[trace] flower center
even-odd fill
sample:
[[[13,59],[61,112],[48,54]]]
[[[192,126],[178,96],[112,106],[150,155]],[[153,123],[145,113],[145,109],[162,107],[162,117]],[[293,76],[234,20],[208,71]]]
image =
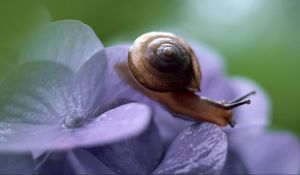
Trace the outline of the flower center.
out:
[[[67,116],[64,121],[64,126],[67,128],[72,129],[81,127],[85,122],[85,118],[84,116],[73,113],[73,114]]]

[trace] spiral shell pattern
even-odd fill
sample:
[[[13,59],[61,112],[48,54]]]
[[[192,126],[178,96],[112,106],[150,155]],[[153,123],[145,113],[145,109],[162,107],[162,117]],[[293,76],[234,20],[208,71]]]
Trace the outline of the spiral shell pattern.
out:
[[[150,32],[138,37],[129,49],[128,60],[129,69],[136,80],[142,85],[147,88],[155,91],[164,92],[186,89],[193,91],[200,91],[200,84],[201,74],[198,60],[189,45],[182,39],[170,33],[160,32]]]

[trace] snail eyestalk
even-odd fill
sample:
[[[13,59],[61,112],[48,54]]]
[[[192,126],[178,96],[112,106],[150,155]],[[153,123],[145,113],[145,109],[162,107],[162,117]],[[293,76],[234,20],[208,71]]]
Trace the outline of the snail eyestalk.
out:
[[[229,109],[227,110],[233,109],[239,106],[241,106],[245,104],[249,104],[252,102],[249,100],[244,100],[246,101],[241,101],[230,103],[225,104],[223,105],[224,109]]]
[[[252,90],[254,91],[251,91],[243,96],[240,97],[230,102],[231,103],[224,104],[225,109],[229,109],[229,110],[245,104],[250,104],[251,102],[251,100],[244,100],[245,99],[250,96],[256,94],[256,91]],[[229,124],[231,128],[235,128],[233,127],[237,124],[236,123],[235,121],[231,119],[231,121],[230,119],[227,123]],[[243,99],[244,101],[242,101]]]
[[[251,91],[243,96],[240,97],[230,102],[231,103],[235,103],[243,100],[252,95],[256,94],[256,91],[254,90],[252,91]]]

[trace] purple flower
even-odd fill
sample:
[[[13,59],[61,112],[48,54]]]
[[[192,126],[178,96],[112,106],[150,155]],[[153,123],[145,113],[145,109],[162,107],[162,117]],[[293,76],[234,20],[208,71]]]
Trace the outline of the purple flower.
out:
[[[222,173],[227,174],[296,174],[300,172],[300,145],[297,139],[291,134],[286,132],[272,131],[268,131],[267,129],[270,119],[270,101],[265,91],[257,84],[253,81],[243,77],[235,76],[237,77],[228,78],[224,77],[225,73],[225,68],[221,58],[216,51],[210,50],[205,50],[201,46],[194,44],[194,49],[200,59],[200,64],[203,64],[202,69],[204,73],[208,71],[210,76],[203,76],[204,80],[203,94],[201,95],[212,97],[216,99],[231,99],[241,96],[250,90],[255,89],[257,93],[252,98],[250,106],[238,108],[234,110],[234,118],[237,123],[236,127],[234,129],[227,127],[223,129],[227,136],[228,140],[228,150],[225,167]],[[206,67],[203,65],[209,65]]]
[[[268,115],[263,107],[269,103],[258,94],[256,103],[250,108],[242,108],[236,111],[237,129],[225,129],[229,139],[229,151],[226,164],[224,169],[227,151],[227,135],[217,126],[210,123],[195,123],[175,117],[167,110],[158,103],[137,90],[126,65],[128,50],[128,46],[116,46],[105,49],[92,30],[87,26],[77,21],[66,20],[52,23],[40,30],[21,54],[20,63],[16,68],[0,85],[0,173],[32,173],[36,172],[44,174],[65,173],[89,174],[142,173],[168,174],[177,173],[217,174],[222,172],[240,172],[235,167],[244,168],[245,172],[268,172],[263,167],[272,168],[275,159],[286,161],[275,162],[278,167],[282,167],[283,172],[298,172],[300,163],[294,165],[286,160],[293,161],[299,161],[299,157],[290,154],[299,154],[299,144],[294,138],[283,135],[266,134],[263,128],[267,125]],[[251,90],[253,85],[241,79],[227,79],[224,75],[222,64],[214,54],[203,47],[193,47],[199,58],[203,73],[203,95],[211,98],[228,100],[240,95],[244,91]],[[279,147],[273,150],[268,148],[267,137],[272,144],[288,144],[294,146],[288,153]],[[252,152],[256,152],[259,145],[260,157]],[[282,139],[288,139],[289,143],[282,142]],[[257,166],[257,157],[262,163]]]

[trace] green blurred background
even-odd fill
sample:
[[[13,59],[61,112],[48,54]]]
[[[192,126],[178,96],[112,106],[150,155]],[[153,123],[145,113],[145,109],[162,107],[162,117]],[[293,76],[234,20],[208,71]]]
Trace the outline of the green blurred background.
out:
[[[263,86],[270,95],[272,102],[272,128],[286,129],[292,131],[300,136],[300,110],[299,106],[300,92],[300,81],[298,77],[300,73],[299,65],[300,45],[300,0],[228,0],[224,1],[212,0],[188,0],[184,1],[174,0],[166,0],[162,1],[154,0],[149,1],[133,0],[122,1],[112,0],[101,1],[93,0],[55,0],[29,1],[1,0],[0,5],[0,80],[15,62],[23,40],[35,28],[53,20],[68,19],[78,19],[91,26],[106,46],[121,40],[133,41],[139,34],[153,30],[175,30],[185,32],[196,39],[217,49],[225,57],[229,74],[236,75],[245,75],[255,80]]]

